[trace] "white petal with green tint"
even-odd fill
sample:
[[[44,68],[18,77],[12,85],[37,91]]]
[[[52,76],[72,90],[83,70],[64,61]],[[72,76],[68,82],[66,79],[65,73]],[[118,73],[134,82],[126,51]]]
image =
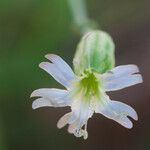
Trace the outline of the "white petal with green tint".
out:
[[[64,75],[68,81],[70,81],[74,79],[75,77],[74,73],[70,67],[62,58],[57,55],[53,54],[48,54],[44,56],[51,61],[59,70],[63,75],[64,73]]]
[[[48,99],[59,100],[60,100],[68,94],[68,91],[66,90],[51,88],[40,88],[42,89],[38,89],[32,92],[31,97],[43,97]]]
[[[119,76],[125,75],[129,75],[134,74],[139,72],[139,68],[135,65],[131,64],[129,65],[124,65],[118,66],[112,69],[111,72],[114,74],[116,74],[114,75],[118,77]]]
[[[132,128],[133,124],[132,123],[129,119],[128,116],[134,119],[134,120],[138,120],[138,117],[136,112],[133,108],[126,104],[116,101],[110,100],[108,96],[104,96],[102,101],[103,101],[105,102],[101,105],[100,103],[99,105],[98,109],[97,107],[96,113],[100,113],[106,117],[113,120],[117,122],[123,126],[127,128]]]
[[[43,98],[39,98],[35,100],[34,101],[32,104],[32,108],[35,109],[43,107],[49,107],[53,106],[49,100]]]
[[[103,84],[105,92],[106,91],[113,91],[122,89],[133,85],[138,84],[143,82],[142,77],[140,74],[134,74],[136,73],[140,72],[139,71],[138,67],[135,65],[126,65],[122,66],[119,66],[106,73],[102,75]]]
[[[50,89],[42,88],[44,89],[38,89],[34,91],[33,92],[31,95],[31,97],[43,97],[41,98],[40,98],[34,101],[33,104],[35,110],[35,106],[36,104],[36,108],[42,107],[46,106],[47,103],[47,106],[58,107],[69,106],[71,102],[71,99],[69,97],[69,92],[67,90],[55,89],[54,88]]]
[[[61,117],[57,123],[57,127],[59,128],[63,128],[64,126],[68,124],[68,121],[72,113],[70,113],[72,112],[68,113]]]
[[[47,58],[51,61],[53,62],[51,63],[47,62],[43,62],[39,64],[39,67],[46,71],[47,72],[57,81],[67,88],[70,84],[70,83],[75,77],[75,76],[72,70],[59,56],[51,54],[47,54],[49,55],[46,55],[46,59]]]

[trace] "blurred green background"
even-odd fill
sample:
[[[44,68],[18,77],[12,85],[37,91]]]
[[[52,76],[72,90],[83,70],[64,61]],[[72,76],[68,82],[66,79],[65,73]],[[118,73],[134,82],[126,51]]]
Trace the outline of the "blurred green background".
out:
[[[144,78],[144,84],[139,85],[120,91],[111,94],[112,98],[129,104],[136,109],[139,115],[139,121],[134,123],[134,128],[130,130],[126,129],[114,122],[100,115],[95,115],[88,123],[89,138],[85,141],[78,139],[73,136],[68,134],[66,128],[59,130],[56,126],[57,121],[64,113],[68,111],[68,108],[43,108],[35,110],[31,109],[32,99],[29,98],[32,91],[38,88],[47,87],[61,87],[52,77],[38,67],[39,63],[44,60],[44,55],[48,53],[54,53],[59,55],[65,59],[72,66],[72,59],[78,42],[80,38],[72,29],[70,10],[66,0],[1,0],[0,3],[0,150],[76,150],[92,150],[150,150],[150,101],[149,103],[150,95],[150,46],[150,0],[87,0],[88,11],[91,18],[97,21],[102,29],[110,33],[115,41],[116,47],[116,55],[117,65],[133,63],[138,65]]]

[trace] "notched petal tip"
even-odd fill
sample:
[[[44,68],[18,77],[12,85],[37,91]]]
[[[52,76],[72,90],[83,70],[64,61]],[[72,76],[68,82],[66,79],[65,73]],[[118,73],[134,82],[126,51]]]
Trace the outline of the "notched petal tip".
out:
[[[138,116],[136,111],[133,109],[135,111],[131,113],[133,114],[131,115],[127,115],[136,121],[138,120]]]
[[[37,89],[32,92],[30,97],[43,97],[50,98],[52,97],[48,95],[54,94],[58,89],[58,93],[59,91],[59,89],[49,88],[39,88],[41,89]],[[64,90],[60,90],[60,92],[62,91],[66,91]]]
[[[132,71],[130,73],[134,74],[132,73],[138,73],[139,71],[140,73],[139,68],[137,65],[133,64],[128,64],[130,65],[124,65],[128,68],[126,69]]]
[[[138,116],[136,112],[132,107],[128,105],[118,101],[110,100],[104,99],[108,101],[104,107],[103,109],[99,109],[98,112],[104,115],[104,116],[117,122],[126,128],[131,129],[133,127],[133,123],[131,122],[130,118],[127,117],[130,117],[135,120],[138,120]]]
[[[122,75],[126,75],[124,74],[128,75],[127,74],[129,75],[134,74],[139,72],[139,69],[137,65],[131,64],[127,64],[129,65],[121,65],[116,67],[112,69],[112,72],[119,75],[119,74]]]
[[[59,57],[58,55],[54,54],[46,54],[45,57],[46,58],[49,60],[50,60],[54,58]]]
[[[143,83],[143,79],[141,74],[134,74],[128,77],[129,82],[130,80],[131,86],[134,85],[138,84]]]
[[[137,112],[134,118],[135,121],[138,121],[138,115]]]
[[[47,66],[48,62],[41,62],[39,65],[39,66],[41,69],[45,69]]]
[[[37,91],[39,90],[35,90],[31,93],[30,98],[34,97],[38,97]]]
[[[57,127],[60,129],[64,127],[66,125],[67,125],[69,117],[70,117],[71,113],[68,113],[66,114],[59,119],[57,123]]]
[[[32,109],[34,109],[34,110],[38,108],[36,103],[35,100],[32,104]]]
[[[123,104],[122,105],[121,109],[123,110],[124,108],[124,114],[125,112],[126,116],[128,116],[137,121],[138,120],[138,116],[136,111],[130,106],[126,104],[120,102],[120,104]],[[120,105],[120,106],[121,106],[121,105]]]
[[[130,106],[124,103],[116,101],[111,101],[111,105],[118,114],[128,116],[134,119],[134,120],[138,120],[138,116],[136,111]]]
[[[32,104],[32,108],[35,109],[43,107],[50,107],[53,105],[50,103],[51,102],[46,99],[42,98],[37,98],[39,99],[34,100]]]
[[[32,92],[30,96],[30,98],[33,97],[49,97],[50,94],[54,94],[58,89],[59,92],[59,89],[49,88],[51,89],[47,88],[39,88],[41,89],[37,89]],[[66,90],[60,90],[60,92],[64,91]]]
[[[143,83],[143,78],[141,74],[137,74],[139,75],[139,83]]]
[[[34,101],[33,101],[32,105],[32,109],[34,109],[34,110],[40,107],[37,102],[37,100],[36,100]]]
[[[39,65],[39,67],[45,71],[49,74],[58,82],[67,88],[70,84],[71,81],[74,80],[75,76],[72,70],[68,64],[60,57],[54,54],[46,54],[48,55],[44,56],[52,62],[41,62]]]
[[[120,122],[121,125],[128,129],[132,129],[133,127],[133,123],[126,117],[121,121],[123,122]]]

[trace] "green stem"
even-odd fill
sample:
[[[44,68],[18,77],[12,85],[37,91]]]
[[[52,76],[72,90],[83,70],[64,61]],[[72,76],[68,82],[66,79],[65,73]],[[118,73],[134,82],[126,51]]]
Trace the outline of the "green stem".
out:
[[[68,3],[72,14],[73,22],[74,25],[81,34],[85,34],[84,33],[89,31],[95,29],[97,25],[96,24],[95,22],[90,19],[89,20],[88,13],[86,7],[86,1],[84,0],[68,0]]]

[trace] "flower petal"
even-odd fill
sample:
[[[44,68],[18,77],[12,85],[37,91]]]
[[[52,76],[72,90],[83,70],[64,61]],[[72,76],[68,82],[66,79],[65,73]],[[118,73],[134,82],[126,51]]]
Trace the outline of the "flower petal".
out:
[[[128,116],[129,116],[135,120],[138,120],[138,116],[135,110],[130,106],[124,103],[117,101],[111,100],[109,103],[109,108],[110,106],[113,110],[117,111],[118,115],[119,114],[125,115],[124,114]]]
[[[45,56],[45,57],[55,64],[64,75],[65,73],[66,78],[69,80],[73,80],[74,78],[74,73],[70,67],[62,58],[57,55],[53,54],[48,54],[46,55]]]
[[[73,125],[74,127],[74,131],[76,127],[76,131],[77,130],[81,129],[84,124],[86,124],[86,123],[91,116],[93,115],[93,111],[90,108],[90,100],[85,99],[87,100],[82,99],[85,98],[81,96],[81,98],[79,95],[78,99],[74,99],[74,100],[71,105],[72,112],[73,116],[69,119],[69,123],[71,124],[75,124]],[[71,125],[70,127],[72,128]]]
[[[82,137],[82,135],[85,141],[88,137],[87,127],[83,128],[85,129],[79,128],[81,129],[77,128],[78,126],[79,120],[76,120],[76,121],[68,126],[68,132],[71,134],[73,134],[77,137]],[[87,126],[87,125],[88,124],[84,125]]]
[[[37,99],[34,101],[33,101],[32,105],[32,109],[36,109],[42,107],[49,107],[53,105],[50,103],[51,102],[43,98],[39,98]]]
[[[132,128],[133,124],[132,123],[127,116],[131,117],[135,120],[138,120],[138,117],[136,111],[131,107],[126,104],[116,101],[113,101],[108,98],[110,97],[104,97],[103,101],[106,103],[100,104],[99,103],[99,108],[95,111],[98,113],[100,113],[106,117],[113,120],[117,122],[123,126],[127,128]]]
[[[69,85],[69,82],[66,78],[54,64],[47,62],[43,62],[39,64],[40,69],[41,68],[50,74],[55,80],[61,84],[66,87]]]
[[[68,122],[68,124],[72,124],[78,119],[76,115],[76,113],[72,112],[72,114],[69,119]]]
[[[111,73],[115,74],[115,76],[118,76],[116,77],[124,75],[129,75],[134,74],[139,72],[139,68],[135,65],[131,64],[129,65],[124,65],[118,66],[114,68],[109,72],[113,72]]]
[[[47,62],[43,62],[39,64],[40,69],[41,68],[50,74],[53,78],[64,86],[67,87],[69,86],[71,81],[75,78],[75,76],[72,70],[66,62],[58,56],[53,54],[49,54],[45,56],[45,57],[49,59],[52,63]]]
[[[42,89],[38,89],[32,92],[31,97],[44,97],[49,99],[53,99],[57,98],[61,97],[60,98],[66,95],[67,93],[68,95],[68,91],[66,90],[51,88],[40,88]]]
[[[133,85],[138,84],[143,82],[142,77],[141,75],[137,74],[133,75],[124,76],[117,78],[116,77],[112,78],[110,81],[104,80],[106,81],[103,81],[104,90],[107,91],[113,91],[122,89]]]
[[[133,123],[129,120],[130,119],[125,116],[121,117],[123,118],[118,119],[118,121],[117,122],[126,128],[131,129],[133,127]]]
[[[140,72],[139,71],[138,67],[135,65],[124,65],[116,67],[110,71],[105,73],[105,74],[102,75],[103,86],[104,86],[105,91],[113,91],[125,88],[129,86],[135,85],[136,84],[141,83],[143,82],[142,77],[140,74],[134,74],[136,73]]]
[[[76,121],[69,125],[68,128],[68,132],[71,134],[75,133],[76,130],[79,123],[79,120],[76,120]]]
[[[68,121],[69,117],[70,119],[71,113],[70,111],[69,113],[68,113],[63,116],[58,120],[57,125],[58,128],[63,128],[66,124],[67,126]]]
[[[68,106],[70,104],[71,100],[69,96],[69,92],[66,90],[57,89],[51,88],[53,89],[44,88],[42,89],[38,89],[32,92],[31,97],[42,97],[45,104],[44,107],[47,103],[48,104],[47,106],[59,107]],[[42,107],[40,104],[39,107]],[[38,103],[38,102],[39,101],[35,102]],[[42,100],[41,98],[40,100]],[[45,102],[46,100],[46,104]],[[42,103],[41,101],[40,103]]]
[[[90,109],[88,105],[87,103],[87,105],[83,104],[80,108],[80,112],[79,119],[80,122],[79,123],[78,128],[81,128],[85,123],[86,125],[87,120],[88,122],[89,117]],[[85,106],[84,107],[84,105],[85,105]]]

